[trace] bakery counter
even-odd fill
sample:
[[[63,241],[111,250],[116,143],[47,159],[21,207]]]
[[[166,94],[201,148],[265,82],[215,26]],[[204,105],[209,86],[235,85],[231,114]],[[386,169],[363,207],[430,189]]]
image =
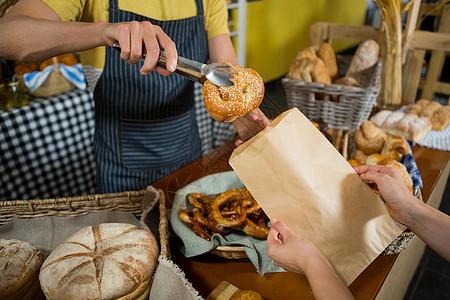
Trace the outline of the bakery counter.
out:
[[[242,289],[250,289],[258,292],[266,299],[314,299],[312,292],[305,276],[291,273],[272,273],[260,276],[250,261],[237,261],[224,259],[211,254],[207,254],[192,258],[185,258],[171,242],[172,259],[185,273],[187,278],[199,292],[201,296],[206,297],[224,280]],[[416,237],[408,248],[395,255],[380,256],[367,267],[349,287],[356,299],[402,299],[424,250],[425,245]],[[230,141],[170,175],[156,182],[154,186],[165,191],[167,199],[167,205],[170,209],[176,191],[187,184],[202,177],[215,173],[232,170],[227,161],[234,148],[234,143]],[[450,168],[450,152],[440,151],[414,146],[412,150],[423,180],[424,186],[422,190],[423,199],[435,207],[439,205],[447,180]]]

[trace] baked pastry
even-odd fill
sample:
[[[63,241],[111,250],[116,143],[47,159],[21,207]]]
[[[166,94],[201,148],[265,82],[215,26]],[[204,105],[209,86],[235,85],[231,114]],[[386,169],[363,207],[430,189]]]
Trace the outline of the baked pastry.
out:
[[[400,161],[403,157],[404,156],[410,153],[410,149],[408,144],[405,138],[397,135],[389,135],[387,139],[381,152],[381,154],[389,160],[393,160]]]
[[[368,121],[363,121],[355,135],[355,143],[358,148],[368,155],[375,153],[379,153],[383,147],[385,141],[387,137],[386,133],[382,130],[375,126],[372,122]]]
[[[14,74],[17,76],[22,76],[26,73],[29,73],[40,70],[39,69],[39,64],[37,63],[16,63],[14,69]]]
[[[332,81],[336,80],[339,76],[338,71],[338,66],[335,55],[334,51],[331,46],[327,43],[323,43],[318,47],[317,54],[317,55],[323,62],[328,71],[330,77]]]
[[[382,161],[386,159],[384,156],[378,153],[374,153],[370,155],[369,155],[366,160],[366,165],[377,165]]]
[[[360,150],[356,150],[352,157],[355,160],[362,165],[365,165],[368,155],[364,154],[364,152]]]
[[[264,97],[264,93],[265,89],[263,80],[257,72],[249,68],[235,67],[238,72],[231,81],[234,82],[234,86],[218,86],[206,80],[203,86],[202,92],[206,108],[211,117],[220,122],[232,122],[237,118],[246,114],[258,108]]]
[[[450,121],[450,106],[443,106],[436,111],[435,111],[432,117],[431,116],[432,129],[438,131],[440,131],[445,130],[448,125]]]
[[[158,246],[154,237],[151,233],[130,224],[120,223],[104,223],[94,227],[89,226],[81,229],[69,237],[52,251],[41,267],[39,278],[42,289],[47,299],[134,299],[148,297],[150,287],[149,283],[154,270],[158,254]]]
[[[432,101],[429,104],[422,108],[422,109],[419,114],[420,117],[425,117],[431,119],[435,111],[436,111],[443,106],[438,102]]]
[[[353,159],[349,159],[348,162],[353,168],[358,166],[363,165],[357,161],[358,160]]]
[[[369,120],[387,133],[393,135],[397,135],[402,136],[410,141],[417,142],[424,138],[429,131],[430,131],[432,127],[431,122],[428,118],[424,117],[420,117],[414,114],[407,114],[401,111],[396,111],[392,112],[384,110],[372,116]]]
[[[65,65],[70,66],[74,65],[78,63],[78,61],[74,54],[69,53],[67,54],[60,55],[55,57],[57,62],[60,64],[64,64]],[[39,64],[39,70],[41,71],[45,69],[47,67],[54,64],[54,60],[55,59],[51,58],[44,61]]]
[[[292,79],[297,80],[308,82],[312,82],[313,81],[312,76],[312,71],[314,67],[314,63],[313,58],[308,57],[304,57],[302,58],[293,60],[289,66],[288,77]]]
[[[361,43],[358,47],[351,61],[348,69],[346,73],[345,77],[349,77],[353,78],[357,80],[366,72],[377,63],[378,59],[379,51],[379,46],[377,42],[373,40],[369,39]]]
[[[42,252],[29,243],[15,239],[0,239],[0,299],[34,299],[38,298],[40,292],[38,277],[40,268],[43,261],[43,256]]]
[[[243,290],[235,293],[228,299],[231,300],[263,300],[262,296],[258,293],[254,291],[250,290]]]
[[[333,83],[347,86],[356,87],[360,87],[360,86],[356,80],[357,79],[355,79],[351,77],[343,77],[338,79]]]
[[[404,182],[406,186],[411,193],[415,193],[413,191],[413,182],[405,166],[401,163],[397,161],[393,160],[385,160],[381,162],[378,164],[393,167],[398,171]]]

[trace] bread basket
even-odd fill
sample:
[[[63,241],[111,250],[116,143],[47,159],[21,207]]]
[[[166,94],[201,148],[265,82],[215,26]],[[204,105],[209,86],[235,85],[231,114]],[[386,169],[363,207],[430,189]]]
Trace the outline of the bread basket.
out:
[[[389,245],[385,249],[380,255],[388,255],[395,254],[400,252],[404,249],[407,248],[414,238],[415,234],[408,229],[407,229],[402,233]],[[344,136],[342,149],[341,153],[347,161],[357,149],[356,145],[354,141],[354,137],[356,133],[356,130],[349,130]],[[423,200],[420,188],[414,187],[415,195],[419,200],[423,201]]]
[[[0,226],[16,219],[26,219],[50,216],[57,216],[68,217],[84,215],[95,212],[106,211],[122,211],[131,213],[139,218],[143,213],[143,204],[145,189],[137,191],[131,191],[119,193],[103,194],[98,194],[74,197],[47,199],[21,200],[16,200],[0,201]],[[154,206],[154,210],[158,212],[159,219],[158,230],[160,248],[160,255],[167,258],[170,258],[169,241],[168,224],[165,205],[165,199],[164,194],[161,190],[157,190],[156,196],[160,199],[155,199],[159,204]]]
[[[298,107],[300,111],[312,121],[321,120],[328,124],[330,128],[349,130],[358,128],[363,121],[367,120],[376,101],[380,90],[381,61],[380,59],[376,65],[362,75],[359,79],[362,87],[354,87],[335,84],[327,84],[316,82],[308,82],[286,78],[282,78],[282,83],[285,90],[287,103],[289,108]],[[337,55],[336,57],[341,75],[345,73],[351,61],[351,57]]]

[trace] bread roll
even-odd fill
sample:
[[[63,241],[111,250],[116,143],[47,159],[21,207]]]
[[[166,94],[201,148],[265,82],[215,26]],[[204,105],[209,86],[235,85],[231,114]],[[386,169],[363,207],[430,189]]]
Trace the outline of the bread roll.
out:
[[[434,101],[431,101],[427,106],[423,107],[419,114],[420,117],[425,117],[430,119],[430,121],[435,111],[436,111],[443,106],[439,103]]]
[[[380,111],[370,118],[370,121],[376,125],[376,126],[381,128],[382,125],[385,121],[392,113],[392,111],[387,110],[384,110]]]
[[[352,59],[348,69],[346,73],[345,77],[349,77],[354,78],[358,81],[361,76],[377,63],[379,52],[379,47],[378,43],[371,39],[365,41],[359,45]]]
[[[347,86],[356,87],[360,87],[358,83],[355,78],[349,77],[343,77],[338,79],[333,83]]]
[[[410,149],[408,144],[405,138],[397,135],[389,135],[387,139],[381,152],[381,155],[385,157],[389,160],[393,160],[400,161],[403,157],[404,156],[410,153]]]
[[[331,78],[328,70],[323,61],[319,58],[315,58],[314,60],[313,58],[314,66],[312,72],[312,78],[314,82],[318,82],[327,84],[331,84]]]
[[[48,299],[114,299],[127,297],[123,299],[135,299],[139,297],[148,297],[150,287],[149,283],[154,270],[158,254],[158,246],[152,234],[133,225],[120,223],[104,223],[94,227],[89,226],[81,229],[69,237],[54,249],[42,265],[39,278],[42,289]]]
[[[353,168],[361,165],[362,164],[357,161],[358,160],[353,159],[349,159],[348,162]]]
[[[406,186],[411,193],[414,193],[413,188],[413,182],[405,166],[401,163],[397,161],[393,160],[385,160],[381,162],[380,161],[380,165],[384,165],[386,166],[393,167],[398,171],[404,182]]]
[[[352,157],[352,158],[357,161],[360,165],[365,165],[367,160],[368,155],[364,154],[364,152],[360,150],[356,150]]]
[[[323,62],[327,69],[329,73],[329,75],[332,81],[335,81],[338,77],[339,76],[338,71],[338,66],[335,55],[334,51],[331,46],[327,43],[322,43],[319,47],[317,51],[317,55]]]
[[[288,78],[308,82],[312,82],[313,80],[312,76],[312,72],[314,68],[314,62],[311,58],[307,57],[303,57],[303,58],[296,59],[292,61],[289,67],[288,76]]]
[[[450,121],[450,106],[443,106],[436,111],[435,111],[432,117],[431,118],[432,125],[432,129],[437,131],[441,131],[445,130],[448,125]]]
[[[355,143],[358,148],[368,155],[375,153],[379,153],[383,147],[385,141],[387,137],[386,133],[382,130],[376,127],[372,122],[368,121],[364,121],[360,126],[358,130],[355,135]]]
[[[26,242],[14,239],[0,239],[0,299],[36,299],[40,291],[38,281],[39,270],[43,261],[43,253],[30,244]]]
[[[366,165],[377,165],[382,161],[386,159],[383,155],[380,155],[379,153],[376,153],[369,155],[366,160]]]

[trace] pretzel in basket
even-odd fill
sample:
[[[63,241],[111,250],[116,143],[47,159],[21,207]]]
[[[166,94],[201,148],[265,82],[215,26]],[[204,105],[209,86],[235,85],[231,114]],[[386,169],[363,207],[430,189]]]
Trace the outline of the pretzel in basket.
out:
[[[266,239],[269,229],[266,224],[267,218],[256,201],[247,189],[234,189],[218,194],[214,199],[200,193],[191,193],[187,195],[187,201],[194,207],[191,211],[183,209],[179,211],[179,218],[185,223],[190,226],[197,235],[205,239],[210,240],[212,234],[218,233],[223,234],[229,233],[231,229],[241,231],[251,236],[262,239]]]

